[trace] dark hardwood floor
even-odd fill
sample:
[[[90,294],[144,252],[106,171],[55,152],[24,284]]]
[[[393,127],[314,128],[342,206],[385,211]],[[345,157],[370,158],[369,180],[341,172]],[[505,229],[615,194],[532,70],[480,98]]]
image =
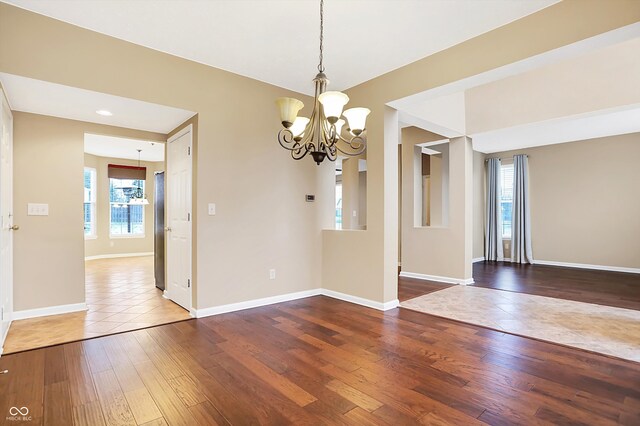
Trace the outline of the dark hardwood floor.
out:
[[[537,424],[640,425],[640,365],[442,319],[403,309],[382,312],[319,296],[280,304],[9,355],[0,358],[0,368],[10,372],[0,376],[0,423],[24,424],[6,419],[12,407],[28,407],[31,424],[63,425],[138,425],[292,424],[301,425],[338,424],[368,425],[441,424]]]
[[[540,265],[523,265],[506,262],[478,262],[473,264],[473,277],[475,281],[475,286],[557,298],[637,310],[640,310],[640,274],[592,270]]]
[[[404,277],[398,277],[398,298],[400,302],[404,301],[447,288],[452,286],[452,284],[448,284]]]

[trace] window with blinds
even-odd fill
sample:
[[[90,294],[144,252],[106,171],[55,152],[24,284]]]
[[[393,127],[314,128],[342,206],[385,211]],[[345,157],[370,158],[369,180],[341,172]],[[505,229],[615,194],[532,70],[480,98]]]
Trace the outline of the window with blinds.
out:
[[[513,164],[502,164],[501,168],[500,179],[501,186],[500,187],[500,200],[502,224],[502,238],[511,238],[512,224],[513,187],[514,171]]]
[[[138,204],[132,204],[130,201],[133,194],[139,187],[144,194],[145,188],[145,181],[141,179],[127,179],[109,178],[109,185],[110,209],[110,237],[144,237],[145,233],[144,218],[144,205]]]

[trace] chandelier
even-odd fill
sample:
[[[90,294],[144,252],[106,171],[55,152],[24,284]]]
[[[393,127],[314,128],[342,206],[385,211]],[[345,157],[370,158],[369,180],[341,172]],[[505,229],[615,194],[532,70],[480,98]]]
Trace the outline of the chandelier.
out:
[[[147,196],[143,192],[142,188],[138,184],[138,186],[132,189],[130,196],[129,203],[131,204],[144,205],[148,205],[149,203]],[[141,149],[137,149],[138,155],[138,168],[141,168],[140,163]]]
[[[339,152],[348,156],[358,156],[366,150],[366,132],[365,125],[367,116],[371,111],[366,108],[351,108],[343,111],[344,106],[348,103],[349,98],[346,94],[336,91],[325,91],[329,81],[324,73],[323,58],[323,6],[324,0],[320,0],[320,41],[318,73],[313,80],[315,87],[315,96],[313,109],[310,118],[296,116],[305,105],[299,99],[282,97],[275,100],[279,110],[283,127],[278,134],[278,140],[281,146],[290,151],[292,156],[296,160],[300,160],[310,153],[314,161],[319,165],[326,157],[331,161],[335,161]],[[348,124],[343,136],[343,128],[346,123],[340,116],[346,117]]]

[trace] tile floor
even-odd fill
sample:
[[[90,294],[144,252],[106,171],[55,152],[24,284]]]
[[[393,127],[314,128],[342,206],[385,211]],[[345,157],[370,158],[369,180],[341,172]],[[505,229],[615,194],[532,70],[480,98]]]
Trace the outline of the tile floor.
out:
[[[154,286],[153,256],[93,260],[87,261],[85,266],[87,311],[14,321],[11,326],[4,347],[4,353],[10,353],[67,342],[178,321],[191,318],[187,311],[173,302],[162,297],[162,292]]]
[[[454,286],[402,302],[401,307],[510,333],[579,348],[640,362],[640,311],[519,293],[468,286]]]

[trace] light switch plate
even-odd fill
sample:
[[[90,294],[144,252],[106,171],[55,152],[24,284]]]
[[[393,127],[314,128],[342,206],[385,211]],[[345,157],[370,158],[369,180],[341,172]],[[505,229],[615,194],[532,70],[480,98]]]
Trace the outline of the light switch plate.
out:
[[[212,216],[216,214],[216,207],[215,203],[209,203],[208,206],[208,215],[212,215]]]
[[[27,215],[30,216],[48,216],[49,214],[49,205],[47,204],[32,203],[28,203],[28,210]]]

